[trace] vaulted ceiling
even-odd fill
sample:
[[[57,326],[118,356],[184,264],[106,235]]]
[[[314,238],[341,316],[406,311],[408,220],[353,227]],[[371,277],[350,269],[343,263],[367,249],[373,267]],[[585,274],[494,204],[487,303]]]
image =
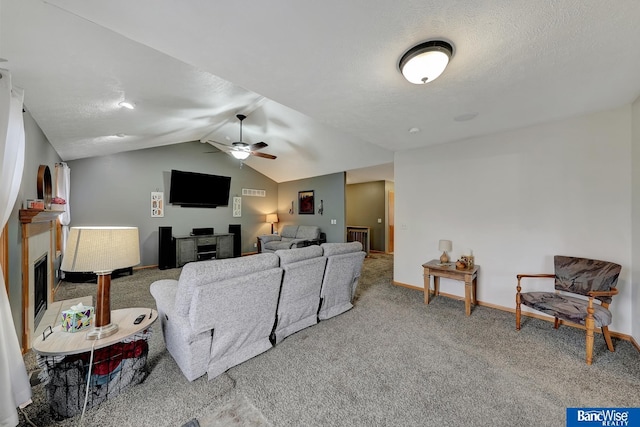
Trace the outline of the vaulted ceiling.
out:
[[[269,143],[263,151],[278,156],[276,160],[250,157],[245,163],[278,182],[349,170],[356,181],[377,177],[392,180],[393,152],[465,139],[630,104],[640,95],[640,2],[633,0],[600,1],[585,0],[355,1],[266,1],[224,2],[200,0],[0,0],[0,57],[6,60],[0,66],[11,71],[14,84],[25,89],[25,105],[62,158],[68,160],[195,140],[228,143],[239,140],[238,112],[244,114],[243,141]],[[400,56],[414,44],[434,38],[449,40],[454,46],[454,56],[442,77],[426,85],[409,84],[397,68]],[[134,111],[117,106],[123,99],[135,103]]]

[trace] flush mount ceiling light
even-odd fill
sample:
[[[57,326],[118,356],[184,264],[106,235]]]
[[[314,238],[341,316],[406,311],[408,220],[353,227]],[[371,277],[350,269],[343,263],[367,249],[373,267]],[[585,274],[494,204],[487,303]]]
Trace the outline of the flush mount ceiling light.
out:
[[[453,48],[450,43],[440,40],[433,40],[418,44],[407,51],[401,58],[399,64],[399,69],[407,80],[414,84],[424,84],[432,81],[442,74],[453,54]]]

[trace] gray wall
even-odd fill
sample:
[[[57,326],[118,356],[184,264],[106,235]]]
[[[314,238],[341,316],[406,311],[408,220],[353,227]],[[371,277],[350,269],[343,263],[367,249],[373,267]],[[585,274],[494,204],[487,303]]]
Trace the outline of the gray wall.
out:
[[[346,210],[347,226],[359,226],[370,227],[371,234],[370,239],[371,250],[385,251],[386,218],[385,197],[386,190],[384,181],[371,182],[347,185],[346,190]],[[377,223],[379,218],[382,223]]]
[[[25,163],[19,195],[8,222],[9,260],[8,272],[9,282],[9,297],[12,314],[17,334],[21,338],[22,324],[22,280],[21,267],[22,246],[21,242],[22,232],[19,220],[19,211],[27,199],[37,199],[37,177],[39,165],[48,165],[55,180],[55,163],[60,161],[60,158],[28,111],[23,114],[25,133]],[[55,183],[53,189],[55,193]]]
[[[326,233],[328,242],[346,242],[345,213],[345,173],[341,172],[317,177],[280,183],[278,187],[278,216],[280,221],[277,225],[280,231],[284,225],[290,224],[309,225],[316,225],[320,227],[322,232]],[[315,211],[313,215],[307,214],[299,215],[298,210],[298,191],[313,190],[315,199]],[[323,200],[324,211],[322,216],[318,212],[321,200]],[[294,207],[294,214],[288,214],[293,201]],[[337,224],[331,225],[331,219],[335,219]]]
[[[242,253],[255,252],[256,236],[268,232],[268,226],[265,222],[265,214],[276,211],[278,187],[275,182],[246,165],[240,168],[240,162],[223,153],[204,153],[213,149],[210,145],[197,142],[183,143],[67,162],[71,169],[71,226],[96,225],[122,225],[137,226],[140,232],[142,265],[154,265],[158,263],[158,226],[172,226],[173,236],[188,235],[193,228],[213,227],[216,233],[227,233],[229,224],[240,224],[242,229]],[[171,169],[227,176],[231,176],[230,206],[226,207],[208,208],[185,208],[168,204],[169,197]],[[242,197],[242,216],[237,218],[232,217],[232,197],[241,196],[242,188],[266,190],[266,197]],[[163,191],[166,204],[165,216],[161,218],[151,218],[150,198],[153,191]]]

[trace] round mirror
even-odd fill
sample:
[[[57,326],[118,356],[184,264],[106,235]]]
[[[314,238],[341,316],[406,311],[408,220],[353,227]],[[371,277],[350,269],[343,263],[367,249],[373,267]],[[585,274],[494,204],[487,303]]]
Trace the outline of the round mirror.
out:
[[[50,170],[48,166],[44,165],[40,165],[38,170],[37,185],[37,195],[38,199],[44,200],[45,209],[51,209],[52,189],[52,180]]]

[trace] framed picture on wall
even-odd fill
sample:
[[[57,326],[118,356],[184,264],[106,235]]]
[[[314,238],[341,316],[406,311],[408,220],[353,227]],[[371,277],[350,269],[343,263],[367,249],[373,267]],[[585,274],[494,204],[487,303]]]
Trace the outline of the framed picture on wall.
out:
[[[314,190],[309,190],[307,191],[302,191],[298,192],[299,206],[299,214],[314,214]]]
[[[163,192],[151,192],[151,217],[164,217],[164,201]]]
[[[233,203],[232,216],[235,217],[241,217],[241,197],[233,197]]]

